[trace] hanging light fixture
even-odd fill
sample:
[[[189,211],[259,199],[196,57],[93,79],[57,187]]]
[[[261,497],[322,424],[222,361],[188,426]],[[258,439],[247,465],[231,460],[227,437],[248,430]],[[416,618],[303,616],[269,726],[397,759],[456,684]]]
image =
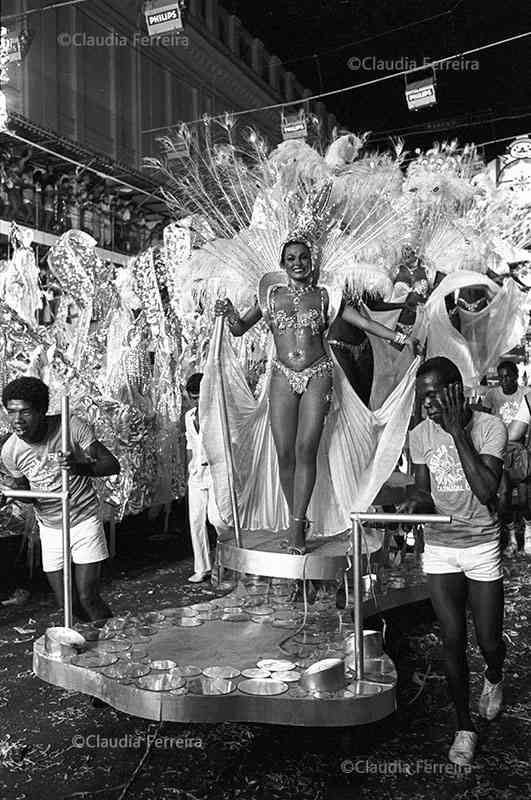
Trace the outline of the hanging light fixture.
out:
[[[418,72],[406,74],[404,77],[405,83],[405,94],[408,107],[409,110],[417,110],[435,105],[437,103],[435,87],[436,83],[435,71],[432,67],[428,74],[420,78]]]
[[[171,2],[168,0],[148,0],[145,5],[144,11],[148,33],[151,36],[157,36],[183,30],[182,11],[183,4],[181,0],[175,0]]]
[[[303,108],[296,112],[286,112],[282,109],[281,116],[281,128],[283,140],[296,139],[306,139],[308,131],[308,123],[306,114]]]

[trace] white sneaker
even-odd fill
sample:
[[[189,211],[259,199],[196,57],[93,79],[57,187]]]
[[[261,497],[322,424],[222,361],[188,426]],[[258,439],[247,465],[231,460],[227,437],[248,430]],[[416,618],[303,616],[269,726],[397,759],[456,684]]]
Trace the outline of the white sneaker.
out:
[[[476,732],[464,730],[460,730],[456,732],[453,743],[449,751],[448,756],[450,762],[459,766],[470,766],[473,762],[478,737]]]
[[[501,681],[495,684],[491,683],[485,676],[483,689],[479,701],[479,707],[478,709],[480,716],[490,721],[494,719],[501,711],[503,704],[503,682]]]
[[[206,581],[211,574],[210,570],[205,572],[199,572],[195,573],[190,577],[188,578],[188,582],[195,583],[200,583]]]

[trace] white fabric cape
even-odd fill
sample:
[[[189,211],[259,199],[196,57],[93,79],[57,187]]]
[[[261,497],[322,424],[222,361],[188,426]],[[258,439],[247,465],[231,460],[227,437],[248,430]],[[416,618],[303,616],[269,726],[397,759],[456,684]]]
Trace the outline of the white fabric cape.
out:
[[[326,420],[318,454],[317,479],[307,517],[312,521],[311,536],[332,536],[346,531],[351,526],[350,515],[353,511],[366,511],[397,464],[405,440],[413,406],[416,370],[420,361],[416,358],[397,387],[377,411],[368,410],[351,387],[335,359],[332,406]],[[243,371],[225,334],[221,349],[220,364],[226,397],[235,471],[236,493],[242,530],[267,530],[277,532],[289,528],[289,513],[279,480],[278,462],[269,419],[269,403],[268,399],[273,345],[271,341],[267,375],[260,397],[256,400],[249,389]],[[221,376],[211,347],[201,387],[200,418],[204,444],[211,469],[215,498],[222,518],[227,524],[232,525],[232,511],[223,443],[221,419]],[[330,321],[336,315],[329,313]]]
[[[441,355],[454,362],[461,372],[465,387],[474,388],[491,367],[497,364],[501,356],[519,344],[527,329],[528,305],[526,298],[513,280],[508,278],[501,288],[486,276],[474,271],[459,270],[445,277],[433,291],[425,305],[417,307],[416,319],[411,335],[423,345],[427,338],[426,359]],[[374,357],[374,374],[370,402],[371,408],[381,406],[405,374],[412,361],[411,350],[405,349],[398,353],[384,340],[368,334]],[[495,295],[485,308],[478,312],[468,312],[460,307],[458,311],[461,325],[461,333],[454,328],[449,318],[444,298],[457,290],[473,286],[487,287]],[[371,318],[394,329],[401,310],[377,312],[366,310]],[[400,302],[401,298],[393,297],[391,302]]]
[[[455,363],[461,372],[465,387],[474,388],[490,368],[498,362],[501,356],[519,344],[526,331],[528,315],[526,299],[514,281],[508,278],[501,287],[485,276],[471,271],[457,271],[445,277],[431,295],[425,307],[425,312],[429,331],[426,357],[445,356]],[[456,290],[469,286],[482,286],[491,290],[495,295],[484,309],[478,312],[467,312],[460,308],[461,334],[451,325],[444,298]]]

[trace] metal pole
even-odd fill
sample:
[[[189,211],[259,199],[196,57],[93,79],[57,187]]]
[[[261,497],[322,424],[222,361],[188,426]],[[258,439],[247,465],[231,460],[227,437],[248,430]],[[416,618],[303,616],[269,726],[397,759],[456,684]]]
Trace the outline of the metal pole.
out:
[[[452,522],[452,517],[447,515],[423,514],[378,513],[356,513],[351,515],[352,520],[356,519],[362,521],[390,522],[417,523],[430,522],[448,524]]]
[[[222,432],[224,449],[233,519],[236,545],[240,548],[240,533],[241,535],[239,516],[235,488],[235,479],[234,464],[228,417],[227,405],[224,380],[221,362],[221,352],[222,338],[224,326],[224,317],[220,316],[216,318],[214,330],[214,359],[218,372],[220,384],[220,405]]]
[[[69,469],[64,466],[61,470],[62,476],[62,495],[61,499],[62,513],[63,566],[64,610],[64,625],[67,629],[72,627],[72,577],[70,543],[70,511],[69,488]],[[70,452],[70,427],[69,404],[69,395],[62,396],[61,409],[61,446],[63,454]]]
[[[4,496],[10,498],[18,498],[22,499],[26,498],[45,499],[62,499],[63,495],[62,492],[42,492],[30,490],[17,490],[2,486],[1,491]]]
[[[362,595],[361,564],[361,523],[359,517],[353,513],[352,518],[352,543],[353,565],[353,603],[355,636],[356,648],[355,657],[356,679],[359,680],[363,679],[364,669],[363,634]]]
[[[352,528],[353,585],[353,607],[356,649],[355,658],[356,676],[357,680],[363,679],[364,671],[363,635],[362,595],[361,564],[361,547],[362,521],[400,522],[411,523],[433,522],[446,524],[451,523],[453,517],[445,515],[382,513],[361,513],[355,512],[351,514]]]

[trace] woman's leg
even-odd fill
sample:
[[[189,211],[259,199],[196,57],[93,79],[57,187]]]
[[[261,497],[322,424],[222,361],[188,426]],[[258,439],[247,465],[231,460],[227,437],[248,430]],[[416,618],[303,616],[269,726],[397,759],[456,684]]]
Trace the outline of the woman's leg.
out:
[[[502,679],[502,671],[506,650],[502,635],[504,599],[503,586],[503,579],[492,581],[480,581],[468,579],[468,596],[474,622],[478,644],[487,665],[486,676],[490,683],[499,683]]]
[[[299,546],[304,546],[305,520],[307,510],[316,481],[317,454],[326,416],[330,406],[332,383],[332,376],[325,375],[312,377],[305,392],[302,396],[299,408],[299,417],[295,451],[295,470],[293,496],[293,513],[296,523],[294,527],[295,540],[294,545]]]
[[[285,376],[274,370],[271,379],[269,400],[270,408],[270,418],[273,437],[278,458],[280,483],[289,508],[290,515],[293,515],[293,494],[295,463],[295,444],[297,433],[298,415],[300,400],[300,396],[293,392]]]
[[[458,730],[474,731],[469,709],[469,678],[466,654],[467,639],[466,620],[467,581],[463,573],[448,573],[444,574],[427,574],[427,580],[432,604],[440,625],[448,686],[456,710]]]

